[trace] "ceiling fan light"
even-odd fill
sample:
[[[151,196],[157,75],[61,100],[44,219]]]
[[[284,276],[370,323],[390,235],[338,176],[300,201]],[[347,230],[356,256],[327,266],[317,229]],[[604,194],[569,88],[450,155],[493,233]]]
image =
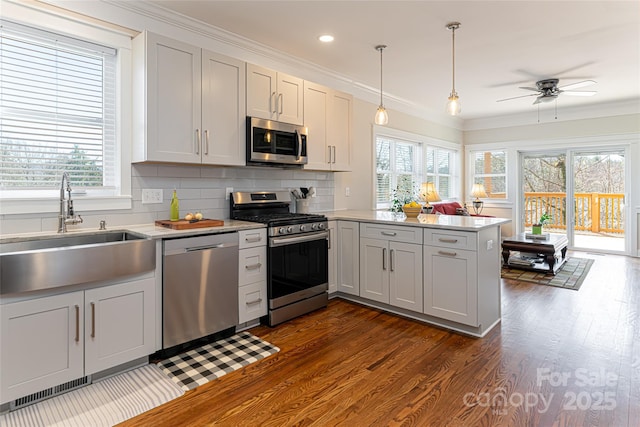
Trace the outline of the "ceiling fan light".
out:
[[[453,116],[458,115],[461,111],[461,103],[457,94],[458,93],[452,92],[448,99],[448,101],[446,105],[446,112],[451,115]]]
[[[377,110],[376,112],[374,121],[376,125],[384,125],[388,124],[388,114],[386,110],[383,105],[380,105]]]

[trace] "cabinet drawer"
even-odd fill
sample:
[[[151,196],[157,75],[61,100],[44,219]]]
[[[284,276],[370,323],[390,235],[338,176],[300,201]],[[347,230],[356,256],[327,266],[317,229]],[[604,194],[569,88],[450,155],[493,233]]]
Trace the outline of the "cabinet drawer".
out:
[[[448,248],[464,249],[476,251],[477,249],[477,233],[447,230],[424,229],[424,244],[429,245]]]
[[[239,250],[239,273],[238,278],[240,286],[266,280],[266,268],[267,270],[266,256],[267,250],[265,246]]]
[[[267,229],[263,229],[243,230],[239,231],[239,249],[242,249],[260,246],[265,246],[267,243]]]
[[[422,244],[422,229],[417,227],[396,226],[373,223],[360,223],[360,237],[389,240],[400,242]]]
[[[267,291],[266,280],[248,285],[239,287],[239,323],[244,323],[258,318],[267,314]]]

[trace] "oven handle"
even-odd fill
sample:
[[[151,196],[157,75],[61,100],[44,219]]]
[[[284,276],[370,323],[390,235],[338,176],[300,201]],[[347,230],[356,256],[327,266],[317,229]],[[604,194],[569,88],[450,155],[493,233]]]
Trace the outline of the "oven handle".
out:
[[[305,234],[301,236],[296,236],[277,238],[270,238],[269,243],[269,247],[276,247],[299,243],[311,241],[324,239],[328,239],[329,234],[328,231],[321,231],[323,232],[311,233]]]

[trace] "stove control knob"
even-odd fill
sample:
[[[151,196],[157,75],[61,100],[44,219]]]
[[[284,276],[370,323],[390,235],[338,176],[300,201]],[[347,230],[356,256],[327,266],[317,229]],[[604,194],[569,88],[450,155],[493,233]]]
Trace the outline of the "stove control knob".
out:
[[[293,232],[293,228],[292,226],[288,226],[286,230],[287,233],[291,233]]]
[[[314,223],[312,224],[311,225],[311,230],[316,230],[318,226],[318,224]]]
[[[286,229],[284,227],[280,227],[278,230],[278,234],[284,234],[286,233]]]
[[[323,223],[319,223],[318,225],[318,229],[323,230],[325,228],[325,224]]]
[[[300,225],[300,231],[302,232],[306,230],[306,225]]]

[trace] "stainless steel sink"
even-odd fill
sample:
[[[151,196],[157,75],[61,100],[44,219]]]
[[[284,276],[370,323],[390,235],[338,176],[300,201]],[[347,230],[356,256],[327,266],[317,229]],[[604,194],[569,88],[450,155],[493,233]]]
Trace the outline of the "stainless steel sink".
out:
[[[4,295],[85,283],[114,280],[122,277],[146,272],[155,269],[155,242],[151,239],[135,233],[124,231],[108,231],[91,234],[83,234],[56,236],[39,239],[27,239],[0,244],[0,294]]]

